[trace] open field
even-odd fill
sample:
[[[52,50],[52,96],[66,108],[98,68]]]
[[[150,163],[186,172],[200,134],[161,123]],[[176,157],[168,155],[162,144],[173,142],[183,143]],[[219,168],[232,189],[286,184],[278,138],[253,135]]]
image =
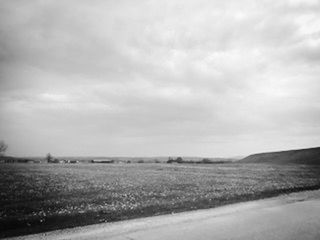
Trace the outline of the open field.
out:
[[[73,165],[57,164],[0,164],[0,221],[1,237],[10,236],[102,222],[106,222],[187,210],[213,207],[230,203],[267,197],[283,193],[308,189],[315,189],[320,188],[320,166],[294,165],[238,164],[225,164],[198,166],[191,165],[149,164],[77,164]]]
[[[102,223],[41,233],[18,237],[10,238],[10,240],[103,240],[113,240],[174,240],[178,239],[189,240],[205,240],[209,239],[220,240],[232,239],[233,240],[302,240],[320,240],[320,215],[318,214],[320,210],[320,190],[312,190],[292,193],[270,198],[232,204],[210,209],[204,209],[165,215],[148,217],[111,223]]]

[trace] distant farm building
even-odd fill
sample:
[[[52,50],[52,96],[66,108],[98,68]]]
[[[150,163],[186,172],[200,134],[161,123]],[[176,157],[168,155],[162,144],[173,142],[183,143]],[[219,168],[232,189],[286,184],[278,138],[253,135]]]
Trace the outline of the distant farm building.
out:
[[[48,160],[48,163],[67,163],[67,161],[62,159],[56,159],[58,158],[54,159]]]
[[[73,163],[71,164],[79,163],[79,161],[77,160],[68,160],[68,163]]]
[[[112,159],[95,159],[91,160],[91,163],[112,163],[116,162]]]
[[[41,161],[40,160],[24,158],[20,158],[5,156],[4,156],[0,158],[0,163],[41,163]]]

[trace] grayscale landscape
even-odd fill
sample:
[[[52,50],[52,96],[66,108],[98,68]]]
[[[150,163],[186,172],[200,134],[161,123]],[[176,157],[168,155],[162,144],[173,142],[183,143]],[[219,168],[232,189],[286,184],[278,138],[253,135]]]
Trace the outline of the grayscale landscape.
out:
[[[0,4],[0,239],[135,239],[186,239],[291,240],[298,239],[320,240],[320,25],[320,0],[314,0],[117,0],[70,0],[66,1],[44,0],[2,0]]]

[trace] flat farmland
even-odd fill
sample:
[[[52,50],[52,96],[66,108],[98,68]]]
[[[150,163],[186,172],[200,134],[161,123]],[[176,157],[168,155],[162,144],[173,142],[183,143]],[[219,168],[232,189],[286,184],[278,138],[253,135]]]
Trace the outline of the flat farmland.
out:
[[[226,204],[274,196],[283,193],[320,188],[320,166],[295,165],[233,164],[184,165],[172,164],[0,164],[0,237],[11,236],[104,222],[108,222],[140,217],[205,208],[210,208]]]

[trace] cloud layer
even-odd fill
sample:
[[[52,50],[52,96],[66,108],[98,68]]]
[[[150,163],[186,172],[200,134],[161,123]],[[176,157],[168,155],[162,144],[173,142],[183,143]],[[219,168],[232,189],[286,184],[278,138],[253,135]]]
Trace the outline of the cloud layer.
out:
[[[199,0],[135,1],[130,0],[110,1],[9,1],[0,3],[0,137],[9,144],[11,155],[44,155],[47,151],[57,155],[119,155],[136,156],[169,155],[230,156],[262,151],[316,146],[320,144],[320,1],[245,1]]]

